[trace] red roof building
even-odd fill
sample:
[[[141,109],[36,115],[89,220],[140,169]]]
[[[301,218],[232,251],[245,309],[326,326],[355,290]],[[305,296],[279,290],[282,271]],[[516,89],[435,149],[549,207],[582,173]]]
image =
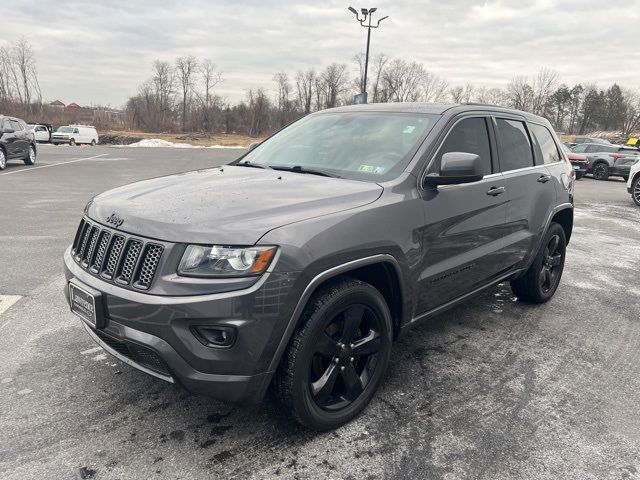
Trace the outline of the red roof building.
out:
[[[59,100],[57,99],[53,101],[49,103],[49,105],[57,107],[65,107],[65,104]]]

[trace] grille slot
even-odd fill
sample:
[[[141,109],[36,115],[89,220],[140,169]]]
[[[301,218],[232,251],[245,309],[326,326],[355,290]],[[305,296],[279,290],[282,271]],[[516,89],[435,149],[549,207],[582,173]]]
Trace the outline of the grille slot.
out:
[[[131,237],[98,224],[82,219],[75,236],[72,248],[72,256],[79,265],[94,275],[99,276],[103,279],[121,285],[140,290],[146,290],[150,288],[161,260],[164,246],[154,243],[148,243],[143,239]]]
[[[138,271],[134,285],[135,286],[142,289],[148,289],[150,286],[153,279],[163,251],[163,247],[156,244],[148,244],[145,249],[144,255]]]
[[[83,253],[82,258],[82,265],[86,268],[89,264],[92,258],[94,253],[99,231],[97,227],[93,226],[90,230],[88,235],[87,246]]]
[[[126,250],[119,268],[119,274],[117,278],[117,282],[127,284],[130,282],[142,248],[142,242],[135,240],[130,240],[127,244]]]
[[[102,266],[105,256],[111,235],[108,231],[103,230],[100,234],[96,253],[91,264],[91,268],[90,268],[93,273],[98,273]]]
[[[125,241],[124,237],[120,235],[115,234],[113,235],[106,262],[102,275],[107,278],[112,279],[115,273]]]

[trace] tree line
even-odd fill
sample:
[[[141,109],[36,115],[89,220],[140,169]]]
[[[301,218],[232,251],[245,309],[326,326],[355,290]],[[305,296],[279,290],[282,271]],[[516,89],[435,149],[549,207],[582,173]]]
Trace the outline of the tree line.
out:
[[[153,64],[152,78],[141,85],[137,95],[129,99],[126,108],[132,127],[155,131],[173,130],[210,132],[241,133],[256,136],[275,130],[311,112],[352,103],[354,95],[363,89],[364,55],[359,53],[353,58],[354,65],[351,70],[347,64],[333,63],[321,69],[300,70],[292,74],[282,71],[274,74],[272,96],[262,87],[249,89],[244,100],[232,105],[212,90],[223,80],[222,73],[216,70],[210,60],[199,61],[193,57],[179,57],[173,64],[157,61]],[[502,88],[491,88],[472,84],[452,85],[445,79],[429,71],[420,63],[400,58],[391,58],[381,53],[370,60],[367,89],[370,103],[387,102],[477,102],[519,109],[546,117],[558,132],[581,134],[596,131],[618,131],[623,137],[640,128],[640,92],[614,84],[604,89],[590,83],[570,85],[562,82],[559,73],[543,67],[534,76],[515,76]]]
[[[211,59],[199,59],[193,56],[180,56],[172,62],[157,60],[152,64],[150,76],[127,101],[124,107],[124,123],[127,128],[156,132],[236,133],[257,136],[273,131],[311,112],[352,103],[354,95],[363,89],[364,53],[354,56],[351,67],[343,63],[332,63],[324,67],[289,72],[281,71],[273,74],[273,88],[268,90],[263,86],[248,89],[244,99],[233,104],[217,92],[225,78]],[[533,76],[516,76],[501,88],[480,86],[470,83],[455,85],[430,71],[422,64],[415,61],[378,54],[370,59],[368,77],[369,102],[478,102],[519,109],[546,117],[558,132],[581,134],[596,131],[616,131],[624,136],[640,129],[640,92],[614,84],[605,88],[589,83],[569,85],[563,82],[557,72],[543,67]],[[12,43],[0,46],[0,111],[34,121],[54,123],[49,117],[55,114],[43,104],[34,51],[30,43],[24,38]]]

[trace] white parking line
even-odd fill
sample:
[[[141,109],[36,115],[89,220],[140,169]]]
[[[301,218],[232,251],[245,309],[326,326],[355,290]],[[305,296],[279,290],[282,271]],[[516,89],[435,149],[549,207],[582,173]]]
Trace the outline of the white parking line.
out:
[[[42,165],[29,168],[24,168],[24,169],[0,174],[0,176],[4,176],[9,175],[33,171],[39,169],[74,163],[82,161],[90,160],[94,159],[108,155],[106,152],[105,154],[101,154],[90,157],[82,158],[63,162],[53,163],[55,164]]]
[[[19,295],[0,295],[0,316],[6,311],[14,304],[23,297]],[[4,328],[9,322],[5,322],[4,324],[0,324],[0,330]]]

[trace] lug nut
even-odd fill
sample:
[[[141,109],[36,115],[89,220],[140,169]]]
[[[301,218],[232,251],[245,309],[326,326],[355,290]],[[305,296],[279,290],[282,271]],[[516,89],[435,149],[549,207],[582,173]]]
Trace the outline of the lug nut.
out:
[[[337,364],[339,363],[339,359],[336,357],[334,357],[333,362],[333,363]]]
[[[340,368],[341,371],[344,371],[345,369],[344,365],[343,367],[342,365]]]
[[[354,357],[350,357],[350,362],[353,363],[354,359]]]
[[[351,349],[355,348],[354,347],[354,345],[352,342],[349,347]]]

